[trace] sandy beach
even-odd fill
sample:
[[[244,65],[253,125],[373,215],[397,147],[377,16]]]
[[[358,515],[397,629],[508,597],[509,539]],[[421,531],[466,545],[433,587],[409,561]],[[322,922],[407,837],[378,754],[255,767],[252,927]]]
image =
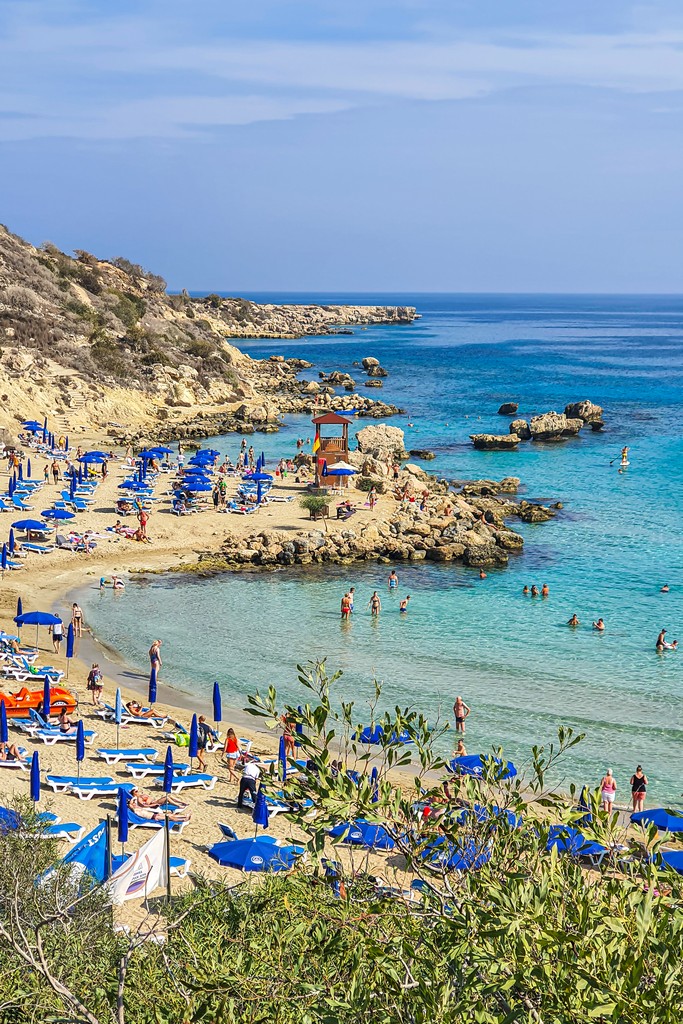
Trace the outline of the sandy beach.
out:
[[[118,483],[130,472],[121,460],[110,462],[109,477],[98,485],[93,506],[67,525],[82,531],[89,530],[112,539],[99,539],[97,548],[89,555],[57,550],[45,555],[20,555],[25,569],[6,573],[0,592],[0,625],[9,633],[15,632],[16,598],[21,597],[24,610],[49,610],[61,616],[66,626],[71,619],[71,605],[77,593],[87,587],[99,587],[100,577],[115,573],[122,577],[145,570],[160,571],[197,560],[199,552],[217,549],[226,530],[246,534],[255,530],[255,518],[263,528],[303,529],[308,520],[296,501],[268,505],[254,516],[225,515],[213,510],[179,517],[171,513],[166,474],[160,476],[154,493],[158,499],[148,525],[149,544],[105,533],[118,517],[114,511]],[[130,783],[131,777],[121,768],[107,766],[97,754],[97,748],[116,746],[116,726],[97,717],[85,684],[92,661],[98,661],[104,674],[102,701],[111,702],[118,686],[126,700],[133,696],[147,697],[148,676],[129,668],[107,644],[107,638],[92,636],[86,621],[83,638],[77,642],[64,684],[77,695],[85,727],[97,733],[81,767],[82,776],[105,776]],[[242,873],[217,866],[207,855],[207,847],[221,838],[217,823],[228,823],[240,837],[255,835],[250,811],[236,809],[238,783],[228,783],[228,772],[220,753],[207,754],[208,769],[218,780],[213,791],[187,790],[183,796],[193,816],[181,835],[172,836],[172,854],[192,860],[191,870],[211,877],[241,879]],[[44,782],[41,808],[53,810],[64,821],[75,821],[89,829],[105,816],[115,814],[114,800],[82,800],[67,794],[55,794]],[[169,716],[168,729],[178,720],[188,729],[192,713],[205,713],[211,722],[212,710],[201,700],[172,686],[172,660],[161,670],[156,707]],[[240,736],[251,739],[253,753],[276,757],[279,735],[257,726],[243,710],[223,707],[222,736],[232,724]],[[35,743],[11,728],[10,737],[32,750],[39,749],[42,778],[49,774],[75,774],[76,768],[74,744],[62,743],[51,746]],[[392,880],[392,884],[403,885],[401,858],[367,853],[342,850],[342,856]],[[168,742],[151,726],[121,726],[121,747],[154,746],[159,748],[158,762],[163,760]],[[5,804],[16,795],[27,796],[29,788],[28,772],[5,770],[0,784]],[[67,672],[64,644],[59,655],[54,654],[47,629],[40,628],[38,646],[44,657],[39,659]],[[303,837],[285,815],[273,816],[268,832],[278,838],[301,841]],[[49,482],[36,494],[32,516],[49,507],[64,487]],[[150,837],[150,829],[131,830],[127,851],[133,851]],[[284,483],[275,483],[274,494],[296,494],[303,489],[289,476]],[[78,439],[84,449],[107,446],[105,439],[92,435]],[[31,454],[33,477],[43,477],[44,458]],[[31,646],[35,641],[35,627],[24,627],[21,638]],[[385,513],[381,504],[373,511],[362,509],[359,516],[381,518]],[[24,515],[20,511],[5,514],[7,525]],[[149,779],[140,786],[152,793],[161,791]],[[341,524],[329,521],[328,530],[341,529]],[[184,760],[185,751],[178,747],[178,760]],[[230,480],[229,491],[234,492],[238,482]],[[136,521],[130,516],[123,520],[126,525]],[[17,685],[5,684],[9,692]]]

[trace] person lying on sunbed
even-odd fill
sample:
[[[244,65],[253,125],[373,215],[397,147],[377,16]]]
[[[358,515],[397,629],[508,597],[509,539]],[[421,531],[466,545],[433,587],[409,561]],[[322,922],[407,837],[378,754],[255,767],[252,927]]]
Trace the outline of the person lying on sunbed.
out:
[[[125,706],[130,715],[139,718],[163,718],[164,716],[155,711],[154,707],[143,709],[139,702],[131,699]]]
[[[163,821],[167,813],[169,821],[189,821],[192,813],[187,809],[187,805],[168,800],[167,796],[156,798],[151,797],[134,788],[128,802],[129,809],[139,816],[148,820]],[[160,809],[164,803],[173,803],[177,810],[165,812]]]
[[[12,743],[2,742],[0,745],[0,761],[15,761],[26,762],[26,758],[21,753],[18,747]]]

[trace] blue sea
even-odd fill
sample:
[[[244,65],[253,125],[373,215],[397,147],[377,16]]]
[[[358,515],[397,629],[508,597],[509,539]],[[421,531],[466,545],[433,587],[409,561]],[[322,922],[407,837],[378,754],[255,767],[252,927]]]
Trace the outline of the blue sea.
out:
[[[374,355],[390,373],[379,395],[407,411],[390,421],[406,430],[406,448],[431,448],[438,456],[426,468],[449,479],[520,477],[526,498],[565,505],[555,521],[519,528],[525,537],[524,553],[481,581],[472,569],[417,563],[398,567],[398,593],[386,590],[387,566],[375,565],[222,576],[205,581],[155,577],[152,583],[131,582],[120,601],[110,593],[86,595],[86,618],[133,664],[144,668],[150,638],[163,638],[165,677],[187,691],[207,695],[215,678],[221,681],[225,704],[242,708],[246,694],[271,683],[294,704],[302,699],[295,664],[321,657],[344,674],[335,687],[340,697],[357,700],[359,721],[368,718],[373,677],[383,681],[382,704],[420,707],[432,718],[452,718],[453,698],[460,693],[471,708],[466,739],[470,753],[500,745],[518,763],[525,764],[531,745],[553,742],[562,723],[587,735],[556,772],[557,783],[597,784],[606,767],[614,771],[623,801],[636,763],[642,763],[650,782],[649,802],[682,804],[683,652],[655,653],[655,638],[662,627],[683,643],[683,296],[444,295],[252,295],[256,301],[383,303],[416,305],[422,317],[411,325],[357,329],[353,336],[245,342],[242,347],[257,359],[276,353],[302,356],[316,365],[304,375],[340,368],[365,381],[355,361]],[[517,401],[524,418],[586,397],[603,406],[606,429],[553,445],[526,443],[514,452],[476,452],[467,437],[477,431],[507,432],[508,420],[496,414],[502,401]],[[269,460],[294,452],[295,438],[312,434],[308,419],[293,416],[278,435],[255,436]],[[350,585],[356,586],[356,611],[348,627],[339,622],[339,598]],[[379,620],[372,622],[365,603],[377,587],[385,603]],[[523,597],[524,584],[550,587],[546,600]],[[217,447],[236,456],[238,437],[220,438]],[[630,468],[617,472],[621,446],[630,446]],[[398,615],[398,599],[411,594],[409,615]],[[590,628],[597,616],[607,623],[603,635]],[[576,630],[565,625],[574,612],[582,622]]]

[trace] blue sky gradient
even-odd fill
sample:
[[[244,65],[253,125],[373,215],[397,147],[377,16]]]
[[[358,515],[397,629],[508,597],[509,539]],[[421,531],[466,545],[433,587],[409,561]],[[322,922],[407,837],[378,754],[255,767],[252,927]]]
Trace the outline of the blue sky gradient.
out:
[[[48,239],[64,248],[83,247],[103,256],[125,255],[164,275],[172,286],[194,290],[573,291],[683,291],[682,248],[683,7],[677,2],[505,0],[293,0],[255,0],[243,5],[207,0],[103,3],[99,0],[3,0],[0,17],[0,219],[35,243]]]

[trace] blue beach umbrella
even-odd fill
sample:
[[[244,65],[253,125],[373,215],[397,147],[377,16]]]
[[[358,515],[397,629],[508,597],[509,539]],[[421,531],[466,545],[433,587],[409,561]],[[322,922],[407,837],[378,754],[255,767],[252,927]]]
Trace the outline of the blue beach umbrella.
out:
[[[45,510],[40,513],[44,518],[56,521],[64,521],[74,519],[76,514],[63,509],[53,509]]]
[[[120,688],[117,688],[115,696],[114,715],[114,719],[117,731],[117,748],[119,745],[119,738],[120,726],[122,721],[123,711],[123,705],[121,692]]]
[[[395,845],[394,841],[382,825],[371,823],[362,818],[352,822],[345,822],[333,827],[328,833],[333,838],[339,838],[343,844],[362,846],[369,849],[393,849]]]
[[[257,494],[256,496],[257,500],[257,504],[260,505],[262,501],[262,482],[259,480],[257,483]]]
[[[22,519],[12,523],[12,527],[16,529],[20,529],[33,532],[44,532],[53,529],[40,520],[28,519]]]
[[[15,617],[14,621],[19,625],[28,625],[47,626],[54,625],[62,621],[59,617],[50,613],[38,611],[23,613]]]
[[[234,867],[247,871],[278,871],[290,869],[304,852],[304,847],[285,844],[275,840],[269,836],[260,836],[253,839],[235,840],[214,844],[209,850],[209,856],[221,865]]]
[[[164,763],[164,770],[162,784],[164,792],[168,794],[172,792],[173,777],[174,773],[173,752],[171,746],[168,745]]]
[[[378,783],[378,771],[376,766],[373,766],[371,773],[370,780],[370,784],[372,788],[372,802],[378,802],[379,797],[378,788],[377,781]]]
[[[79,462],[87,464],[90,463],[100,463],[107,461],[108,457],[106,453],[94,450],[85,453],[79,457]]]
[[[27,475],[30,480],[32,473],[32,470],[31,461],[29,457],[27,460]]]
[[[222,704],[220,688],[218,682],[215,680],[213,688],[213,718],[216,725],[222,721]]]
[[[17,603],[16,616],[17,618],[21,616],[23,612],[23,606],[21,597],[17,597]]]
[[[69,491],[69,495],[72,500],[74,499],[76,493],[77,483],[76,478],[73,473],[70,478]]]
[[[0,701],[0,743],[8,743],[8,727],[5,702],[4,699]]]
[[[439,836],[421,851],[420,856],[425,862],[441,870],[458,870],[462,871],[479,869],[490,860],[491,850],[490,845],[482,845],[472,841],[462,844],[456,844],[449,841],[443,836]]]
[[[157,674],[156,667],[152,666],[150,676],[148,690],[148,701],[150,705],[155,703],[157,699]]]
[[[64,447],[66,453],[69,449],[69,439],[68,434],[65,438],[65,443]]]
[[[43,426],[42,433],[42,443],[45,444],[47,443],[47,431],[45,426]]]
[[[118,842],[124,847],[128,839],[129,825],[128,791],[121,786],[118,791],[117,811],[118,831]]]
[[[67,660],[67,670],[66,674],[68,679],[69,672],[70,660],[74,658],[75,638],[75,632],[73,623],[69,623],[67,632],[65,656]]]
[[[303,727],[303,723],[299,721],[296,723],[295,730],[296,736],[299,737],[304,735]],[[303,716],[303,711],[301,706],[298,706],[298,712],[299,716]],[[297,737],[295,740],[295,746],[300,747],[301,745],[300,741]]]
[[[639,811],[630,815],[632,822],[646,826],[650,824],[654,824],[658,830],[673,833],[678,833],[683,832],[683,814],[675,811],[663,808],[655,808],[655,809]]]
[[[188,491],[193,493],[198,492],[207,492],[213,490],[211,482],[202,483],[204,482],[194,482],[189,484],[185,484],[185,489]]]
[[[44,676],[43,699],[43,709],[42,714],[45,719],[48,720],[51,712],[50,697],[50,679],[48,675]]]
[[[453,774],[471,776],[481,778],[484,774],[485,761],[483,755],[477,754],[453,758],[448,767]],[[495,767],[495,777],[502,779],[512,778],[517,775],[517,769],[511,761],[505,762],[496,757],[486,759],[486,761],[493,760]]]
[[[188,755],[191,761],[198,756],[198,728],[197,715],[193,714],[189,735]]]
[[[7,493],[10,498],[12,497],[15,491],[16,487],[15,483],[12,477],[10,477],[8,482],[8,486]]]
[[[76,743],[76,754],[78,778],[80,778],[80,765],[85,757],[84,727],[82,719],[79,719],[77,724]]]
[[[15,541],[15,537],[13,528],[10,528],[8,545],[10,554],[14,554],[16,545]]]
[[[273,481],[273,476],[267,473],[259,472],[254,472],[247,474],[243,475],[243,480],[260,481]]]
[[[252,814],[252,819],[257,827],[260,826],[265,829],[269,826],[269,815],[266,797],[260,784],[258,791]]]
[[[22,427],[32,433],[34,433],[42,429],[40,423],[35,420],[27,420],[22,423]]]
[[[0,567],[4,573],[7,568],[8,558],[7,545],[6,543],[3,543],[1,552],[0,557]]]
[[[40,773],[39,754],[37,750],[32,755],[30,774],[30,797],[36,804],[40,799]]]
[[[19,480],[23,480],[23,463],[19,462],[18,473],[18,478]]]
[[[83,469],[82,465],[79,465],[78,470],[78,480],[79,484],[82,484],[84,479]]]
[[[285,737],[281,735],[279,743],[279,753],[278,757],[280,769],[281,782],[286,782],[287,776],[287,765]]]

